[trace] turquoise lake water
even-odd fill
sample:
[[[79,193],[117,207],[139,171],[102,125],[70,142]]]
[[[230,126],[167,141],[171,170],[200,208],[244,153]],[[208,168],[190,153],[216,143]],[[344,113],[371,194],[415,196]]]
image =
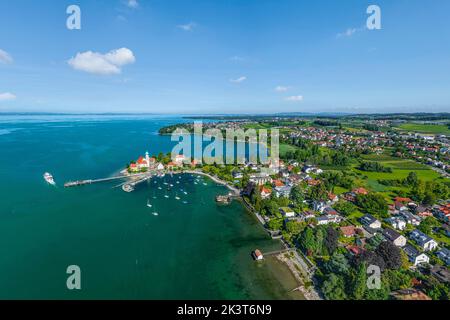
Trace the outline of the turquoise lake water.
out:
[[[145,116],[12,116],[0,115],[0,277],[0,298],[71,299],[267,299],[296,298],[289,291],[295,286],[284,266],[270,259],[258,264],[251,259],[250,252],[256,248],[268,251],[280,248],[280,243],[269,238],[253,216],[236,201],[229,206],[217,206],[214,200],[215,195],[227,192],[225,188],[205,178],[195,184],[197,177],[190,175],[157,178],[138,186],[134,193],[126,193],[117,187],[118,181],[68,189],[62,187],[63,183],[69,180],[107,177],[113,175],[127,163],[148,150],[150,154],[170,151],[173,144],[168,136],[160,136],[157,132],[161,126],[184,121],[179,117]],[[77,264],[81,269],[81,290],[71,291],[66,288],[66,267]],[[52,173],[58,185],[54,187],[47,185],[41,176],[47,171]],[[175,185],[169,192],[164,182]],[[147,207],[147,200],[152,204],[152,208]]]

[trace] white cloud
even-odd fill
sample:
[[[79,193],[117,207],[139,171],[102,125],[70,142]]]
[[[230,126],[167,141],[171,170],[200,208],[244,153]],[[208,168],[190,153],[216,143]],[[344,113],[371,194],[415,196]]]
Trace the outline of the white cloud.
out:
[[[240,83],[244,82],[247,78],[246,76],[242,76],[236,79],[230,79],[230,82],[235,83]]]
[[[0,93],[0,101],[9,101],[17,99],[15,98],[17,97],[13,94],[9,92],[5,92],[7,93]]]
[[[350,37],[354,35],[355,33],[360,32],[366,30],[366,27],[362,27],[358,28],[349,28],[347,29],[343,32],[337,34],[336,37],[339,38],[346,37]]]
[[[126,48],[122,48],[113,50],[105,54],[90,51],[79,53],[68,61],[68,64],[76,70],[84,71],[89,73],[105,75],[117,74],[121,74],[121,67],[125,66],[125,65],[134,63],[136,59],[132,51]]]
[[[139,7],[139,4],[137,0],[128,0],[126,4],[129,7],[134,9]]]
[[[297,96],[291,96],[284,99],[287,101],[294,102],[298,102],[303,101],[303,96],[299,95],[295,95]]]
[[[276,92],[285,92],[289,90],[291,88],[288,86],[277,86],[275,89]]]
[[[9,64],[13,62],[13,60],[10,54],[5,51],[1,49],[0,50],[0,63],[7,64]]]
[[[196,23],[192,22],[182,25],[178,25],[177,27],[185,31],[194,31],[192,30],[196,27]]]

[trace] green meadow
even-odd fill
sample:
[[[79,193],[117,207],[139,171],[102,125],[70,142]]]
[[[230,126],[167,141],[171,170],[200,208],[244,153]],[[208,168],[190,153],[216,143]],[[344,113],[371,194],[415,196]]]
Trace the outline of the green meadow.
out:
[[[368,161],[377,161],[382,165],[392,169],[392,173],[378,172],[368,172],[357,169],[357,165],[353,165],[353,169],[358,175],[360,184],[367,186],[371,190],[384,193],[387,198],[391,198],[393,192],[402,190],[407,191],[408,187],[392,187],[383,185],[378,182],[378,180],[394,180],[405,179],[410,172],[415,172],[420,180],[427,181],[435,180],[440,178],[440,175],[436,172],[432,170],[427,166],[413,161],[392,157],[388,155],[371,155],[362,157]]]
[[[406,131],[411,131],[420,133],[431,134],[444,134],[448,135],[450,134],[450,130],[448,126],[444,124],[440,125],[430,124],[429,124],[406,123],[399,126],[400,129]]]

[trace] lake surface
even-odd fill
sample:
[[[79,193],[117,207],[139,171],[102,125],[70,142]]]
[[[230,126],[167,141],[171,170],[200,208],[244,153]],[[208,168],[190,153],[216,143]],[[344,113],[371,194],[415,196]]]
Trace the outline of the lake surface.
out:
[[[147,150],[152,154],[171,151],[173,143],[168,136],[159,136],[157,132],[161,126],[183,122],[181,117],[143,116],[23,116],[0,115],[0,287],[0,298],[71,299],[280,299],[301,298],[297,293],[289,293],[295,286],[294,279],[283,265],[271,258],[259,264],[251,259],[250,252],[256,248],[266,251],[280,249],[280,243],[269,238],[253,216],[236,201],[228,206],[218,206],[213,199],[216,195],[228,191],[210,180],[190,175],[177,175],[154,179],[138,186],[134,193],[125,193],[118,186],[118,181],[68,189],[61,187],[68,180],[109,177]],[[81,290],[69,291],[66,286],[66,267],[77,264],[81,269]],[[54,187],[47,185],[41,176],[47,171],[52,173],[58,185]]]

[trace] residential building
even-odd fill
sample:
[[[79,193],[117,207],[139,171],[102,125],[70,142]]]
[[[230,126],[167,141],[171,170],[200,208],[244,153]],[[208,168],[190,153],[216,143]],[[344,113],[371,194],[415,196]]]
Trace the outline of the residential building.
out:
[[[360,222],[365,226],[373,229],[377,229],[381,228],[381,222],[371,215],[369,214],[367,214],[360,218]]]
[[[399,234],[399,233],[394,230],[389,228],[385,228],[383,231],[383,234],[386,239],[391,242],[398,247],[402,247],[406,245],[407,241],[407,240],[404,236]]]
[[[430,237],[422,232],[416,229],[410,233],[410,239],[414,240],[424,251],[431,251],[437,248],[438,244],[435,240]]]

